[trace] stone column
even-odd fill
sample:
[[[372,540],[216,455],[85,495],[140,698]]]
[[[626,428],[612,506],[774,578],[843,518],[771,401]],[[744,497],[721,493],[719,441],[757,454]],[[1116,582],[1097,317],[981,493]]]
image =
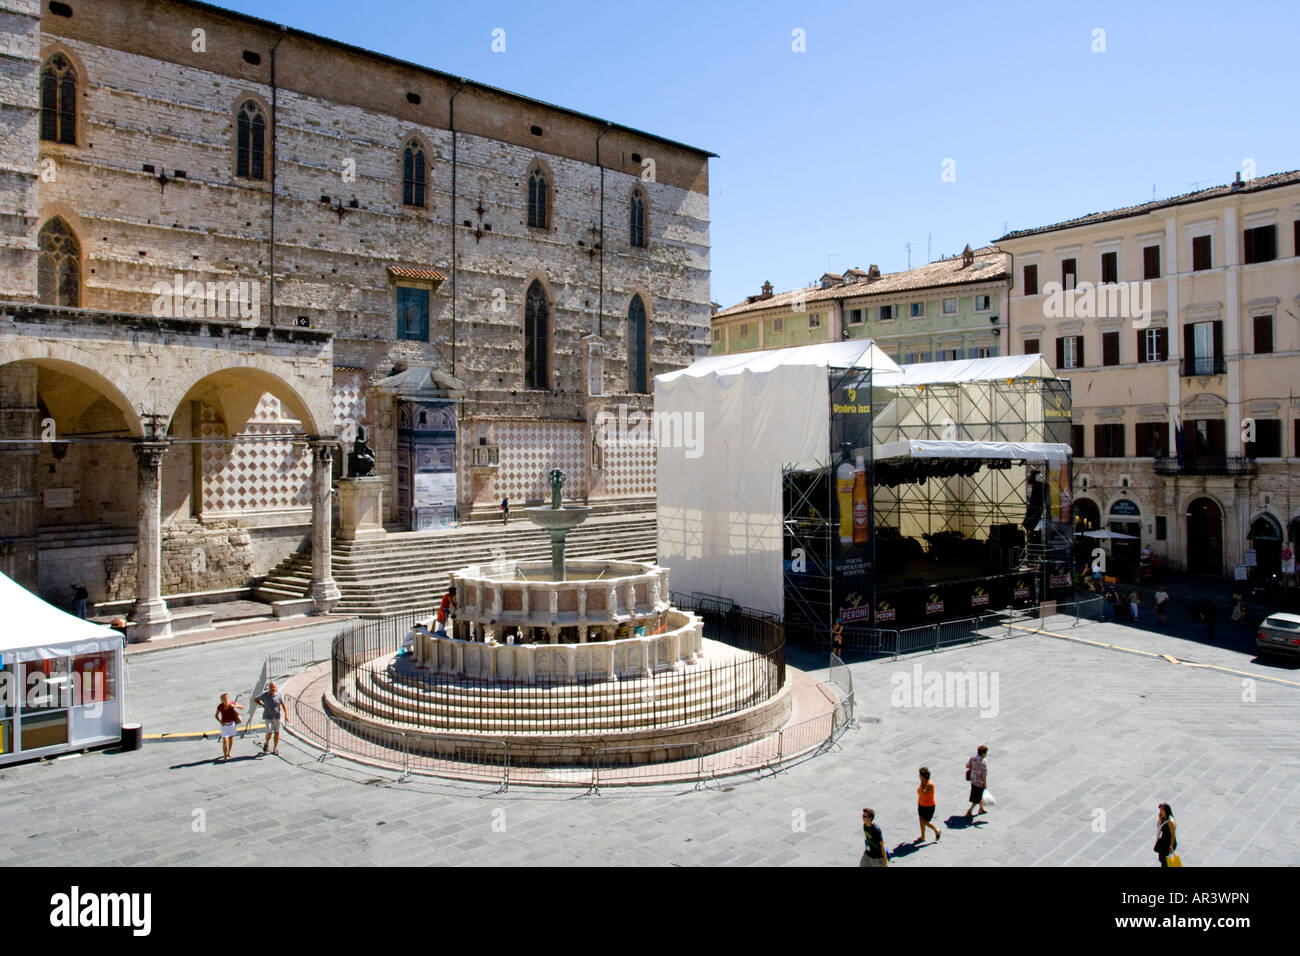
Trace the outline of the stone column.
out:
[[[155,638],[165,638],[171,636],[171,615],[161,593],[161,462],[168,443],[145,441],[132,446],[138,458],[138,521],[136,587],[136,602],[133,612],[132,643],[147,642]]]
[[[313,468],[312,473],[312,579],[310,593],[313,604],[313,614],[326,615],[341,598],[341,593],[332,577],[331,488],[333,446],[324,442],[313,442],[312,447]]]

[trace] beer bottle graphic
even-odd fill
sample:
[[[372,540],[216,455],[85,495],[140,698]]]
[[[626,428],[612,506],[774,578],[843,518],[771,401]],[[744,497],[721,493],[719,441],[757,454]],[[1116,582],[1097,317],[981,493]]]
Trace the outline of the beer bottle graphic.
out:
[[[852,489],[852,541],[854,545],[858,545],[868,543],[870,537],[868,495],[864,460],[864,456],[856,456],[856,467]]]
[[[839,518],[839,538],[841,546],[848,546],[854,544],[854,515],[853,511],[855,478],[856,474],[853,463],[849,460],[846,446],[844,459],[836,469],[836,484]]]

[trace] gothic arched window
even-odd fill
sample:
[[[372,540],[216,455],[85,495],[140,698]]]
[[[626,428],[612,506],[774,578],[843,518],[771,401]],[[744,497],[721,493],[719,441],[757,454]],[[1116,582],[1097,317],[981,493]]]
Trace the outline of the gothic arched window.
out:
[[[43,140],[76,145],[76,112],[77,78],[73,66],[63,53],[55,53],[44,65],[41,75],[41,120],[40,137]]]
[[[417,141],[412,141],[405,146],[403,157],[403,205],[425,208],[425,196],[427,182],[427,161],[423,146]]]
[[[648,390],[647,373],[648,360],[647,335],[647,320],[645,306],[639,294],[632,298],[628,311],[627,326],[628,392],[645,394]]]
[[[634,189],[631,196],[630,205],[630,245],[635,248],[644,248],[646,244],[645,237],[646,227],[645,201],[644,196],[640,189]]]
[[[242,103],[237,113],[237,142],[236,175],[243,178],[261,180],[265,179],[265,158],[266,118],[261,106],[255,101],[250,99]]]
[[[51,305],[77,307],[81,306],[81,267],[79,241],[64,219],[56,217],[45,224],[40,231],[38,241],[38,298],[41,303]]]
[[[549,355],[550,345],[549,322],[549,303],[540,282],[534,280],[528,289],[525,301],[525,325],[524,329],[525,347],[525,387],[544,389],[550,387],[549,374]]]
[[[549,206],[548,185],[546,177],[542,169],[536,167],[529,173],[528,186],[528,226],[543,229],[549,228]]]

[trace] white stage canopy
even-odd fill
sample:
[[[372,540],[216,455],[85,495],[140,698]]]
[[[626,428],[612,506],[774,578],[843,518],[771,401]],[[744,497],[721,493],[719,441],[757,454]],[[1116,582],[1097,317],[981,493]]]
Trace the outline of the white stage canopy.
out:
[[[1072,455],[1069,444],[1032,442],[904,440],[882,444],[875,447],[873,457],[877,461],[896,459],[934,459],[939,458],[1028,460],[1063,464]]]
[[[957,384],[1004,379],[1031,378],[1053,379],[1057,377],[1041,354],[1030,354],[987,358],[913,364],[898,368],[895,375],[879,374],[874,377],[873,385],[877,387],[900,387],[935,384]]]
[[[89,654],[115,650],[122,646],[124,636],[110,628],[84,620],[50,605],[0,572],[0,612],[3,616],[3,627],[0,636],[0,658],[5,664]]]
[[[899,367],[868,339],[704,358],[683,369],[655,377],[655,416],[691,416],[699,443],[691,448],[659,446],[657,455],[658,561],[671,569],[670,585],[676,590],[725,596],[739,604],[784,616],[782,472],[786,467],[822,467],[829,461],[830,426],[828,369],[870,368],[876,373],[898,371]]]

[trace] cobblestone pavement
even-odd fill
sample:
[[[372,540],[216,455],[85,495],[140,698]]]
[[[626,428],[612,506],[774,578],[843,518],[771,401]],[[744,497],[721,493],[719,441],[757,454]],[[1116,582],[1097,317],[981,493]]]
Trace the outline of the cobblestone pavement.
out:
[[[435,864],[856,865],[861,851],[860,809],[872,805],[899,866],[986,865],[1152,866],[1156,803],[1169,801],[1179,821],[1180,850],[1188,865],[1295,865],[1300,862],[1300,826],[1293,811],[1300,782],[1300,671],[1237,651],[1125,625],[1095,624],[1061,631],[1070,641],[1034,633],[900,660],[852,663],[862,723],[833,750],[771,777],[739,776],[698,792],[687,786],[606,790],[597,798],[566,790],[511,790],[417,778],[399,784],[392,775],[317,755],[292,739],[282,741],[280,758],[255,756],[261,740],[238,739],[231,763],[217,764],[218,740],[148,744],[136,754],[102,752],[0,770],[0,865]],[[331,624],[308,630],[132,657],[130,713],[149,733],[209,730],[218,691],[250,688],[266,652],[316,634],[323,651]],[[980,706],[901,706],[902,687],[969,672],[988,695]],[[980,743],[989,744],[990,788],[999,800],[988,814],[967,822],[963,762]],[[943,841],[914,847],[916,769],[926,763],[934,773]],[[954,704],[922,695],[917,704]]]

